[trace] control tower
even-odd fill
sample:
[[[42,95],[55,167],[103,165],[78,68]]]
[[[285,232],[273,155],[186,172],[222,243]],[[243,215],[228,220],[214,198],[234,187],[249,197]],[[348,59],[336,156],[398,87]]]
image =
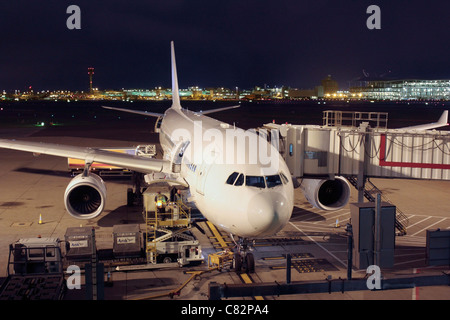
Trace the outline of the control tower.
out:
[[[89,67],[88,70],[90,90],[90,93],[93,93],[93,81],[94,69],[93,67]]]

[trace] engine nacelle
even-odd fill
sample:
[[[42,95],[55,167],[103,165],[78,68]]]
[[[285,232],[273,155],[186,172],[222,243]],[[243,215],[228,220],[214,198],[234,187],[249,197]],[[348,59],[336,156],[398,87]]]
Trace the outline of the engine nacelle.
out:
[[[101,214],[104,208],[106,199],[106,187],[102,179],[97,174],[90,173],[86,176],[80,174],[73,178],[66,189],[64,199],[65,206],[69,214],[74,217],[80,219],[91,219],[96,217]]]
[[[310,204],[319,209],[329,211],[341,209],[343,207],[347,204],[350,198],[350,186],[345,178],[336,176],[334,180],[328,179],[303,179],[300,186],[306,198]]]

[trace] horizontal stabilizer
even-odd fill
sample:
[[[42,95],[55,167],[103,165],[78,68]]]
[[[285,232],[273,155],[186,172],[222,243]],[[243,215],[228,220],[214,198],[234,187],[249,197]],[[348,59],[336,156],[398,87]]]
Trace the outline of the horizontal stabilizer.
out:
[[[448,120],[448,110],[445,110],[442,114],[438,121],[434,123],[425,124],[401,128],[401,129],[406,130],[429,130],[441,127],[447,126],[449,125]]]
[[[112,107],[106,106],[102,106],[103,108],[113,110],[130,113],[142,115],[146,116],[161,117],[164,115],[160,113],[149,112],[147,111],[133,110],[129,109]]]
[[[239,105],[234,105],[236,106],[231,106],[227,107],[219,108],[208,110],[196,112],[196,113],[205,115],[213,113],[227,110],[232,109],[238,108],[241,106]]]

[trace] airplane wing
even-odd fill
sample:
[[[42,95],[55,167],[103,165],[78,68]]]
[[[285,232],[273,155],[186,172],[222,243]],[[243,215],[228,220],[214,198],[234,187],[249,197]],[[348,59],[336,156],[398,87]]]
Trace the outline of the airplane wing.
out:
[[[231,106],[227,107],[219,108],[208,110],[200,111],[196,113],[202,114],[204,115],[209,114],[226,110],[238,108],[241,106],[239,105],[234,105],[236,106]]]
[[[428,130],[437,128],[447,126],[449,125],[448,120],[448,110],[445,110],[437,122],[427,124],[412,126],[400,128],[400,129],[407,130]]]
[[[101,106],[106,109],[124,112],[137,114],[147,116],[148,116],[160,117],[164,115],[160,113],[155,113],[146,111],[136,110],[121,108],[105,106]],[[234,105],[236,106],[231,106],[227,107],[219,108],[208,110],[200,111],[196,112],[196,113],[204,115],[227,110],[238,108],[241,106],[239,105]]]
[[[103,108],[113,110],[124,112],[137,114],[146,116],[161,117],[165,114],[151,112],[145,111],[136,110],[121,108],[105,106],[102,106]]]
[[[49,155],[62,157],[79,159],[83,160],[87,163],[92,162],[96,162],[108,164],[124,168],[143,173],[162,172],[168,172],[170,165],[170,161],[159,159],[147,158],[98,149],[81,147],[46,143],[12,140],[0,139],[0,148],[3,148]]]

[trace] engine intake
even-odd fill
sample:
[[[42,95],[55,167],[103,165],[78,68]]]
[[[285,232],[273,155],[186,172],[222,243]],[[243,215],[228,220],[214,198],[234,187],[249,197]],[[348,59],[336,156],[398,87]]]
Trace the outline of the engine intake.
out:
[[[64,197],[65,207],[70,215],[78,219],[91,219],[96,217],[103,212],[106,199],[106,187],[102,179],[98,175],[90,173],[86,177],[82,174],[78,175],[74,178],[71,181],[66,189]]]
[[[335,210],[339,210],[347,204],[350,198],[350,187],[346,179],[342,177],[337,177],[333,180],[329,179],[303,179],[301,186],[300,186],[306,198],[310,204],[319,209],[328,211]]]

